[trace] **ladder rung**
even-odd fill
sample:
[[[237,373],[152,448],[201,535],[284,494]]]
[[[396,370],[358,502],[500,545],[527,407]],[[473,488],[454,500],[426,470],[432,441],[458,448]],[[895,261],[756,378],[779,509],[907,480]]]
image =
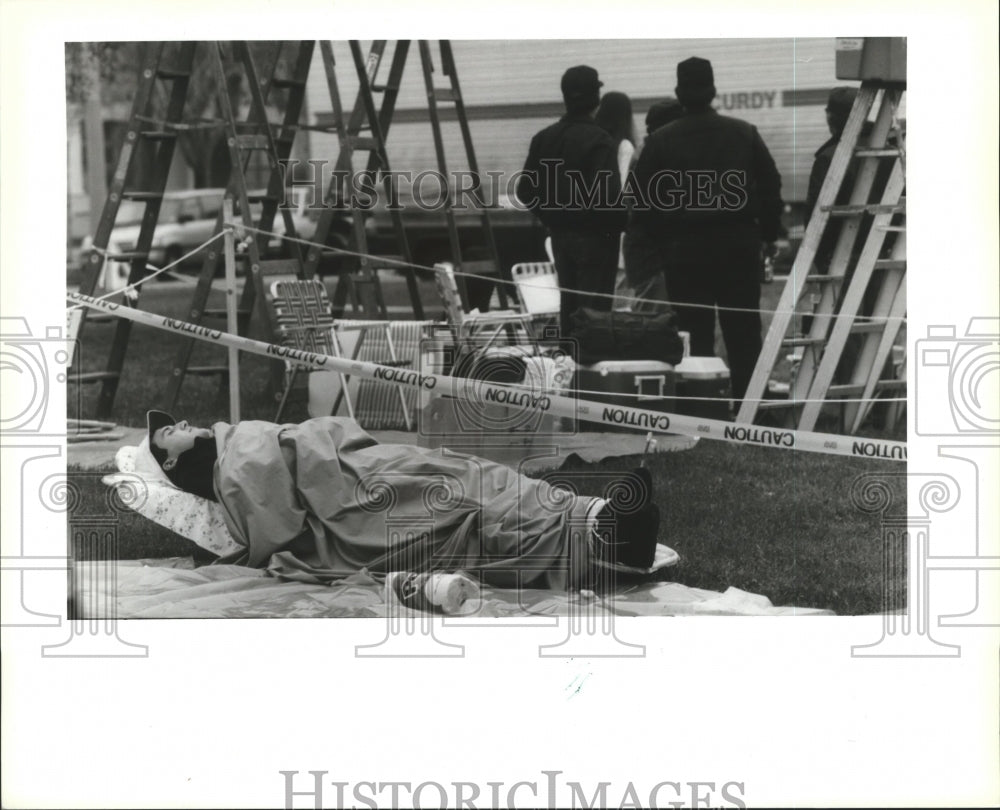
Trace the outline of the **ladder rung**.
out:
[[[175,140],[177,136],[177,132],[169,131],[156,130],[152,131],[142,131],[139,133],[140,137],[153,141],[160,141]]]
[[[797,405],[802,405],[803,403],[788,399],[769,399],[761,402],[757,405],[758,410],[771,410],[790,407]]]
[[[327,332],[335,326],[335,321],[331,315],[324,313],[317,317],[317,322],[313,324],[299,324],[294,322],[288,323],[286,318],[278,316],[277,320],[284,333],[306,333]]]
[[[851,324],[850,331],[853,334],[860,334],[879,333],[885,330],[885,323],[875,322],[863,322]]]
[[[877,391],[906,390],[907,386],[907,380],[903,379],[885,379],[876,382],[875,389]]]
[[[370,87],[371,91],[381,93],[385,92],[389,90],[400,90],[400,85],[380,84],[372,84]]]
[[[89,372],[78,374],[67,374],[67,381],[84,384],[88,383],[97,382],[110,379],[116,379],[121,375],[117,372],[109,371],[98,371],[96,372]]]
[[[265,150],[269,148],[269,142],[267,136],[263,134],[237,134],[237,144],[239,148],[246,150]]]
[[[785,347],[791,347],[824,345],[828,339],[824,337],[796,336],[782,340],[781,345]],[[885,330],[885,324],[880,322],[853,323],[850,328],[850,334],[856,334],[879,333]],[[824,317],[823,313],[814,313],[812,317]]]
[[[202,317],[227,317],[228,311],[223,308],[207,308],[203,310]],[[238,318],[250,316],[250,310],[237,310],[236,314]]]
[[[900,203],[895,205],[870,204],[858,205],[844,205],[822,206],[821,210],[829,212],[832,217],[847,217],[858,216],[867,213],[875,215],[878,214],[900,214],[905,213],[905,201],[901,198]]]
[[[350,142],[353,149],[358,150],[362,150],[373,151],[377,149],[377,143],[375,139],[367,136],[359,136],[355,135],[350,137]]]
[[[906,260],[880,259],[875,262],[874,269],[895,270],[899,270],[901,271],[906,269]]]
[[[191,72],[171,68],[161,67],[157,69],[157,77],[166,80],[173,80],[191,77]]]
[[[862,384],[840,384],[838,385],[830,385],[827,390],[827,398],[833,398],[855,396],[862,394],[865,386]]]
[[[487,276],[500,276],[499,269],[493,260],[483,260],[463,261],[459,269],[465,273]]]
[[[844,277],[840,275],[820,274],[810,274],[805,277],[805,283],[828,283],[836,281],[842,281]]]
[[[135,260],[145,260],[149,258],[149,252],[129,251],[131,252],[109,253],[106,254],[106,258],[110,260],[122,262],[129,262]]]
[[[158,200],[163,198],[163,192],[139,190],[134,190],[132,191],[123,191],[121,195],[122,199],[125,199],[137,201],[145,201]]]
[[[828,386],[827,395],[829,398],[856,396],[863,394],[865,388],[864,384],[840,384]],[[907,385],[907,380],[880,380],[875,383],[875,391],[905,390]]]
[[[289,274],[298,275],[301,269],[300,262],[295,259],[272,259],[260,261],[260,269],[261,275],[282,275]]]
[[[277,201],[277,196],[266,194],[248,194],[247,199],[249,203],[263,203]]]
[[[229,367],[225,365],[220,366],[191,366],[186,369],[186,373],[195,375],[204,376],[216,374],[229,374]]]
[[[276,123],[272,123],[268,121],[241,120],[234,122],[234,125],[237,130],[252,130],[254,134],[263,127],[267,127],[271,129],[279,127],[280,125]]]
[[[436,88],[433,92],[434,100],[439,101],[454,102],[458,100],[458,96],[452,88]]]
[[[274,78],[271,83],[272,87],[284,89],[295,88],[301,88],[306,86],[306,82],[300,79],[288,78]]]
[[[787,338],[782,340],[781,345],[785,347],[811,346],[824,344],[826,342],[826,338],[815,338],[807,336],[796,336],[798,337]],[[822,317],[821,316],[813,316],[815,317]]]
[[[861,157],[899,157],[901,152],[898,148],[890,147],[884,147],[880,148],[874,147],[860,147],[855,150],[855,155]]]

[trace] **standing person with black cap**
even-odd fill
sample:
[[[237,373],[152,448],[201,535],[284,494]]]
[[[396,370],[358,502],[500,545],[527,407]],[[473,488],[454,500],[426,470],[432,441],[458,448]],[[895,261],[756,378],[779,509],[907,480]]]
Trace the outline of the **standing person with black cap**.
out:
[[[667,288],[678,315],[678,328],[690,332],[692,356],[714,355],[715,307],[719,306],[719,318],[731,370],[732,395],[737,401],[743,398],[762,346],[760,304],[761,250],[772,254],[781,229],[780,174],[756,128],[745,121],[719,114],[710,106],[716,94],[713,69],[709,60],[693,57],[678,63],[676,95],[686,114],[651,134],[644,145],[635,171],[637,186],[647,197],[636,216],[644,226],[659,233],[667,264]]]
[[[595,68],[582,65],[569,68],[562,77],[561,84],[566,113],[559,121],[540,131],[532,138],[527,159],[516,189],[517,197],[550,231],[557,275],[561,289],[560,326],[563,338],[569,335],[572,314],[580,307],[610,311],[618,261],[620,236],[626,224],[626,210],[621,197],[621,182],[617,165],[617,147],[610,134],[595,122],[594,115],[599,105],[601,81]]]

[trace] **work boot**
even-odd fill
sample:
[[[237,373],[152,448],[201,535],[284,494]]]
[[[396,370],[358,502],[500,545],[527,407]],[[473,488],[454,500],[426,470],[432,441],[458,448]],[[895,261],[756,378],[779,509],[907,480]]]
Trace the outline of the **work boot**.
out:
[[[627,477],[610,483],[605,491],[606,506],[597,514],[595,550],[600,560],[642,569],[652,567],[655,556],[660,516],[658,506],[649,502],[652,492],[652,478],[647,468],[635,468]]]

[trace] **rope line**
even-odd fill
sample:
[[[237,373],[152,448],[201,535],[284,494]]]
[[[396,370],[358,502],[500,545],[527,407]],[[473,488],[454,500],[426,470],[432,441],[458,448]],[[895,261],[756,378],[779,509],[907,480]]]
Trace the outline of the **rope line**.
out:
[[[187,282],[185,278],[171,272],[173,268],[179,265],[206,247],[225,235],[225,230],[214,235],[198,246],[174,261],[161,268],[157,268],[153,265],[147,262],[145,268],[154,272],[138,281],[94,298],[94,300],[101,301],[109,299],[115,295],[122,294],[131,300],[130,292],[135,292],[140,285],[161,275],[166,274],[173,278]],[[90,249],[102,255],[107,259],[108,255],[115,255],[102,247],[92,246]],[[79,304],[68,308],[68,310],[82,309],[87,305]]]
[[[727,307],[710,304],[688,303],[669,301],[655,301],[610,293],[587,292],[565,287],[539,284],[535,284],[527,280],[516,282],[520,285],[592,297],[610,299],[616,301],[688,308],[709,309],[716,311],[752,313],[773,315],[788,314],[788,311],[756,308]],[[376,259],[378,263],[400,268],[406,268],[430,272],[437,272],[435,267],[377,255],[328,246],[298,237],[294,237],[263,230],[249,225],[236,225],[236,229],[266,235],[302,245],[336,253],[341,255],[365,259]],[[893,322],[906,323],[906,316],[868,316],[857,314],[799,312],[793,309],[789,313],[819,318],[851,318],[856,321],[887,324]],[[456,270],[453,275],[471,279],[476,279],[497,283],[497,277]]]

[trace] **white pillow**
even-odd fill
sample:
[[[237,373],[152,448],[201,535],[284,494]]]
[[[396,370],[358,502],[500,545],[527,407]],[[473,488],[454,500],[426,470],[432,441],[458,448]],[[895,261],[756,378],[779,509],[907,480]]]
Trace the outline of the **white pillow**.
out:
[[[224,520],[222,507],[217,503],[180,489],[170,481],[154,459],[148,448],[148,439],[144,438],[140,446],[125,446],[119,449],[115,459],[119,472],[104,476],[102,480],[106,485],[115,486],[123,503],[144,517],[175,532],[218,556],[225,556],[244,547],[233,538]]]

